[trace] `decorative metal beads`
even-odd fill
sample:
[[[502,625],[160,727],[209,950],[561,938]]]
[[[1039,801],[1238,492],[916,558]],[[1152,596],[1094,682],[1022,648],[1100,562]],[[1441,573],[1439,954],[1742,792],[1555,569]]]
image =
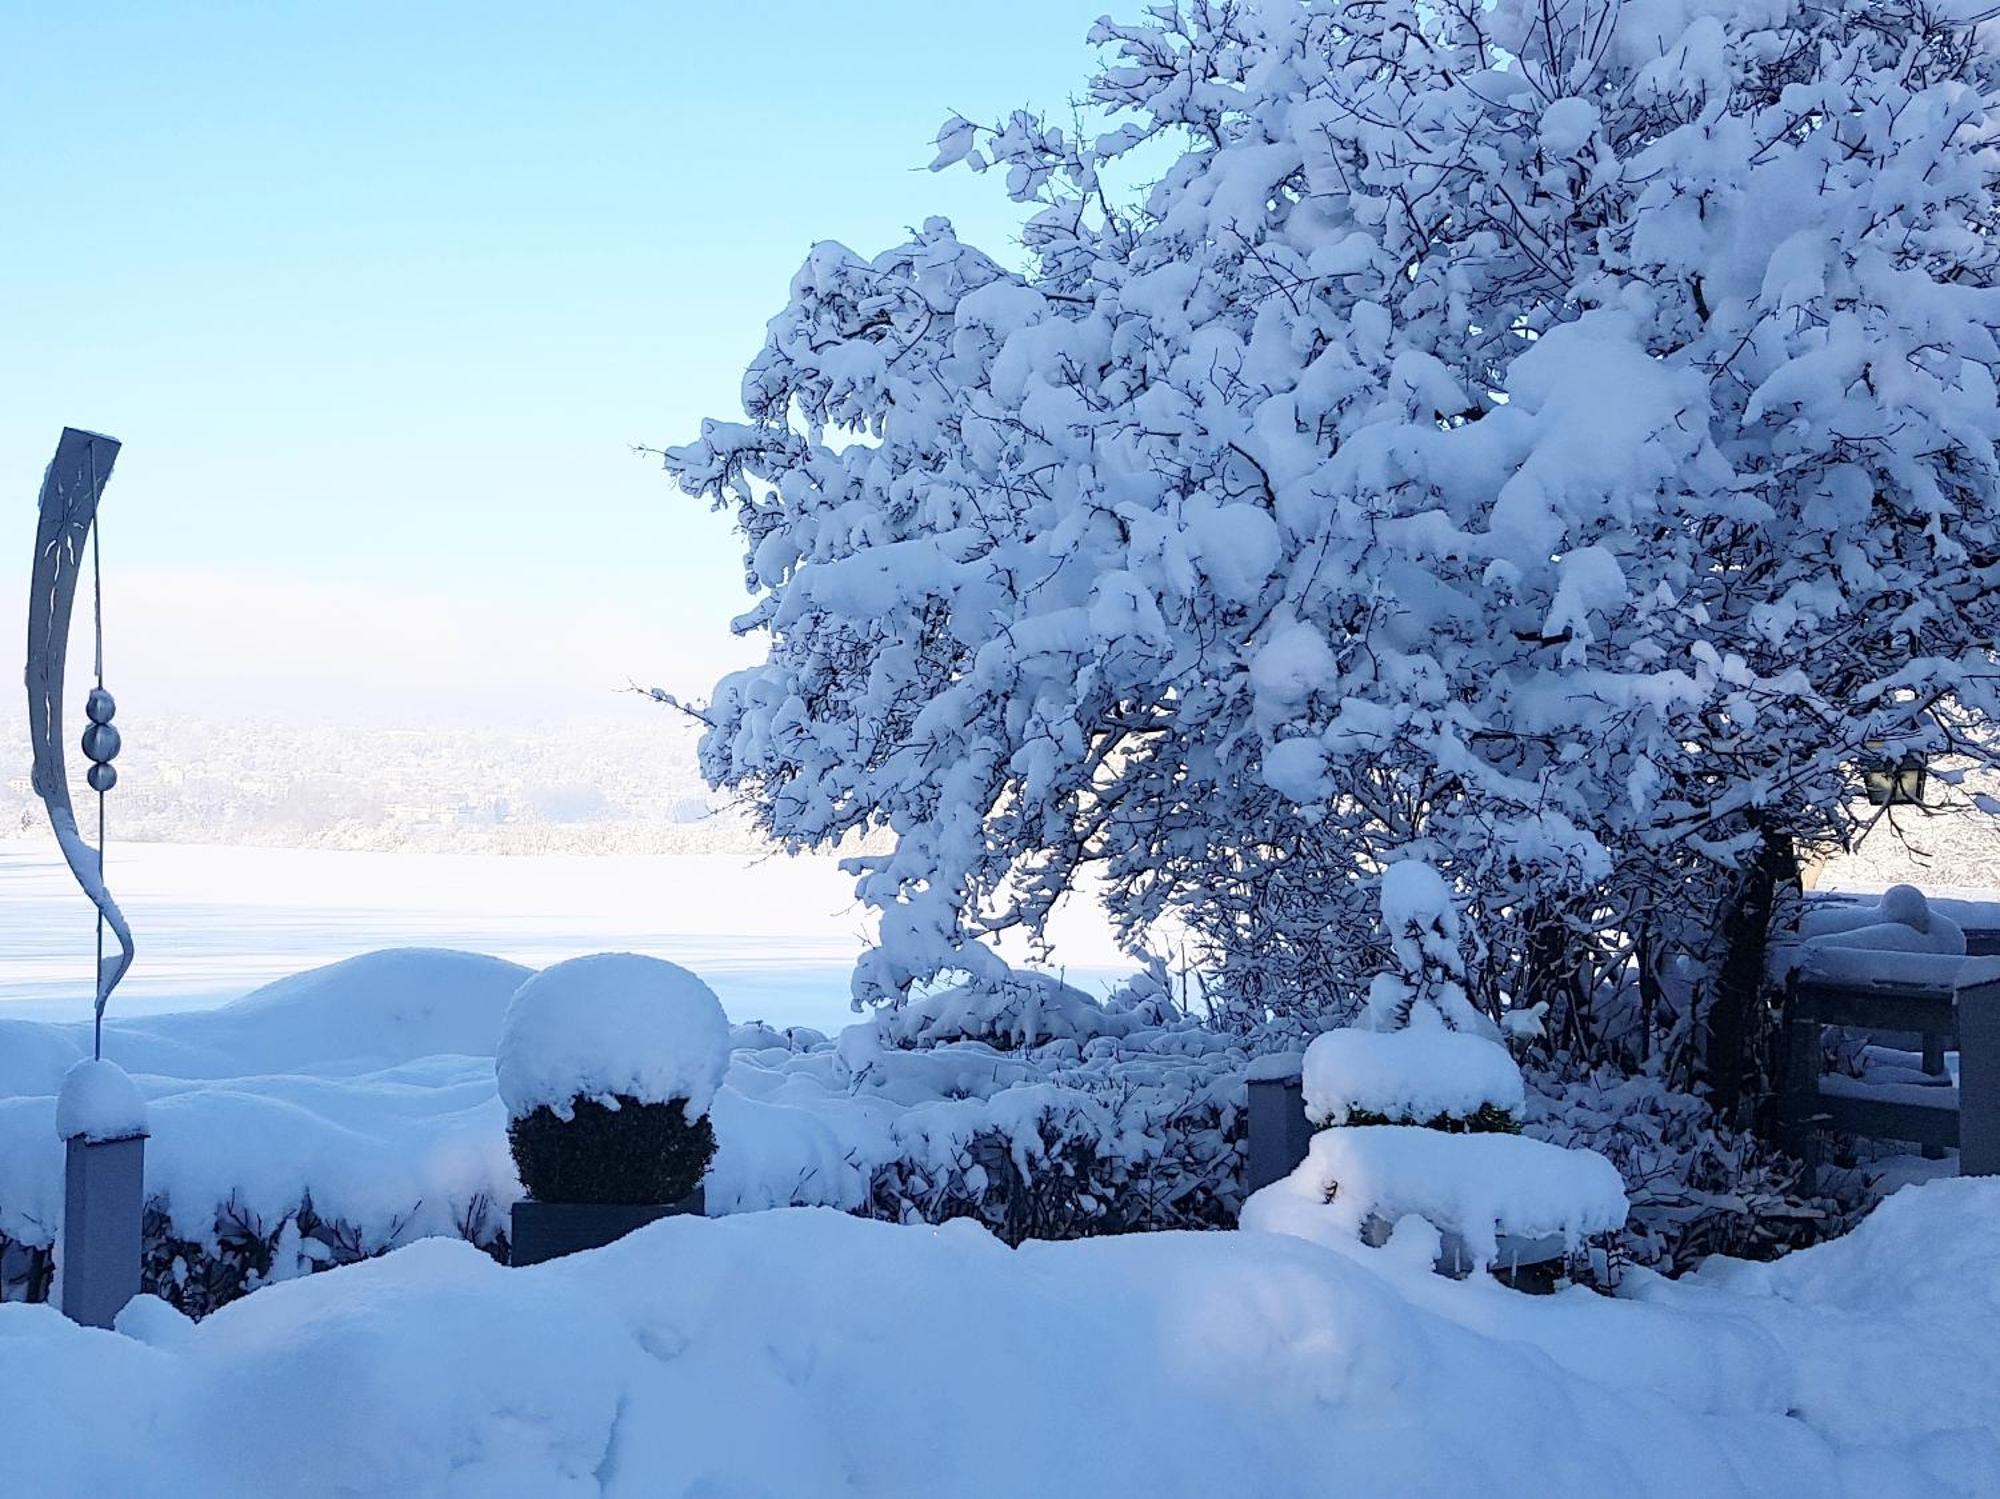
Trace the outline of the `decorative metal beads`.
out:
[[[84,709],[89,723],[82,736],[81,747],[86,757],[92,762],[86,777],[91,788],[101,794],[114,788],[118,774],[112,764],[121,746],[120,735],[112,723],[116,708],[112,695],[100,686],[90,692]]]

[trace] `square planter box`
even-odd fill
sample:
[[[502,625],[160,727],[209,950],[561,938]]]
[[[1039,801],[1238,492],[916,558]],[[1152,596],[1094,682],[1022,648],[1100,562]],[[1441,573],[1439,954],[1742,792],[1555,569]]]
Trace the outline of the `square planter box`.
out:
[[[509,1263],[517,1267],[535,1264],[580,1251],[607,1246],[632,1231],[664,1217],[680,1215],[705,1216],[705,1190],[698,1186],[689,1196],[674,1204],[654,1205],[545,1203],[523,1198],[512,1207]]]

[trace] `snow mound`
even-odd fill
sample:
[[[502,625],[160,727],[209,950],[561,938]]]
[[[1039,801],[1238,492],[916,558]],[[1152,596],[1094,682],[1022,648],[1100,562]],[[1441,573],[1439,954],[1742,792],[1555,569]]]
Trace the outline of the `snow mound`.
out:
[[[1613,1164],[1593,1151],[1560,1147],[1522,1136],[1501,1133],[1449,1134],[1417,1126],[1386,1125],[1327,1129],[1313,1136],[1306,1160],[1289,1177],[1252,1195],[1241,1216],[1242,1227],[1291,1233],[1303,1206],[1308,1225],[1321,1220],[1358,1239],[1372,1218],[1394,1223],[1410,1213],[1462,1237],[1477,1266],[1491,1265],[1499,1256],[1499,1237],[1530,1240],[1559,1236],[1573,1250],[1589,1235],[1621,1228],[1629,1212],[1623,1181]]]
[[[113,1062],[89,1058],[74,1065],[65,1076],[55,1109],[56,1135],[64,1141],[80,1138],[93,1143],[132,1139],[147,1134],[147,1115],[144,1101],[130,1076]]]
[[[1967,946],[1963,928],[1947,914],[1933,908],[1921,891],[1910,885],[1890,886],[1874,904],[1819,902],[1809,906],[1799,921],[1800,944],[1811,949],[1843,948],[1928,953],[1962,957]]]
[[[0,1305],[10,1391],[6,1422],[9,1489],[47,1499],[103,1494],[243,1496],[301,1492],[422,1499],[452,1496],[852,1495],[859,1499],[1080,1493],[1126,1496],[1407,1494],[1525,1496],[1971,1495],[2000,1467],[1990,1416],[1944,1436],[1836,1426],[1788,1406],[1802,1373],[1758,1320],[1770,1297],[1712,1292],[1685,1306],[1668,1285],[1656,1305],[1579,1295],[1536,1298],[1399,1271],[1386,1256],[1255,1234],[1151,1235],[1005,1251],[969,1225],[901,1228],[806,1210],[714,1220],[668,1219],[599,1252],[512,1272],[462,1244],[428,1242],[246,1298],[196,1325],[135,1311],[119,1337],[72,1326],[47,1306]],[[1870,1352],[1915,1368],[1933,1358],[1918,1327]],[[1939,1220],[1989,1278],[2000,1250]],[[1981,1367],[1947,1363],[1936,1377],[1977,1379]],[[1846,1378],[1839,1358],[1814,1377]]]
[[[1486,1106],[1516,1116],[1524,1108],[1525,1092],[1520,1070],[1503,1046],[1478,1035],[1417,1023],[1418,1010],[1409,1029],[1385,1032],[1347,1028],[1323,1033],[1309,1044],[1303,1062],[1303,1090],[1308,1117],[1316,1124],[1342,1124],[1356,1111],[1417,1124],[1443,1116],[1467,1118]]]
[[[512,1119],[546,1105],[566,1119],[574,1099],[625,1096],[659,1104],[682,1098],[689,1119],[705,1116],[730,1062],[730,1025],[717,997],[697,975],[665,960],[626,953],[606,953],[557,963],[523,983],[507,1008],[496,1059],[499,1094]]]
[[[136,1018],[106,1017],[103,1053],[133,1074],[189,1079],[303,1073],[317,1076],[362,1075],[441,1055],[492,1057],[509,999],[533,970],[489,955],[437,949],[393,949],[371,952],[284,977],[218,1008]],[[67,1068],[91,1053],[90,1022],[51,1023],[0,1018],[0,1097],[55,1093]]]
[[[1929,1433],[1977,1434],[1992,1441],[2000,1403],[2000,1196],[2000,1180],[1952,1177],[1904,1188],[1885,1200],[1852,1233],[1764,1264],[1713,1257],[1696,1274],[1676,1283],[1641,1274],[1628,1294],[1659,1304],[1751,1319],[1775,1341],[1796,1373],[1790,1399],[1800,1418],[1821,1429],[1846,1431],[1856,1440],[1912,1442]],[[2000,1467],[1988,1456],[1968,1489],[1989,1493]]]
[[[1124,1037],[1146,1024],[1149,1017],[1135,1009],[1115,1009],[1046,973],[1016,969],[1001,979],[972,982],[927,996],[885,1013],[880,1020],[883,1041],[901,1048],[923,1048],[954,1041],[976,1040],[1010,1049],[1060,1040],[1087,1041],[1101,1036]]]

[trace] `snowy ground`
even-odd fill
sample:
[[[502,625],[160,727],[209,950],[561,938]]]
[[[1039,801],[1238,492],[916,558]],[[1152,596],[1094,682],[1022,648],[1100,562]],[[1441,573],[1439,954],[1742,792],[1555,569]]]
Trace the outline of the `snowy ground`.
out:
[[[446,947],[490,953],[535,967],[596,950],[634,950],[672,959],[703,974],[734,1019],[833,1029],[848,1022],[849,976],[868,926],[831,857],[464,855],[114,844],[108,880],[134,926],[140,954],[113,1004],[125,1016],[214,1006],[278,977],[362,952],[394,946]],[[63,1020],[87,1012],[94,918],[48,838],[0,840],[0,1015]],[[1125,971],[1099,921],[1073,911],[1059,930],[1057,950],[1071,980],[1096,991],[1110,975]]]
[[[660,1223],[608,1249],[529,1270],[505,1270],[465,1244],[427,1240],[368,1263],[265,1289],[195,1325],[150,1299],[130,1307],[118,1333],[80,1331],[44,1305],[0,1304],[0,1462],[8,1492],[40,1496],[365,1496],[550,1499],[608,1496],[950,1496],[1663,1495],[1915,1496],[1992,1494],[1999,1477],[2000,1184],[1956,1181],[1906,1190],[1851,1237],[1769,1267],[1723,1267],[1678,1286],[1635,1275],[1631,1299],[1520,1296],[1489,1281],[1446,1282],[1399,1253],[1275,1234],[1160,1235],[1005,1249],[970,1225],[898,1228],[813,1209]]]

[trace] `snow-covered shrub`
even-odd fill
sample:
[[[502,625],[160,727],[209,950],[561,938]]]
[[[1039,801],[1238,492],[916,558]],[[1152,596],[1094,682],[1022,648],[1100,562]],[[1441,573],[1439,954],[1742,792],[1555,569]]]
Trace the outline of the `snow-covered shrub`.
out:
[[[729,1062],[731,1034],[722,1006],[701,979],[672,963],[631,954],[602,954],[557,964],[524,982],[508,1006],[496,1058],[498,1087],[509,1116],[508,1136],[522,1183],[532,1197],[547,1202],[651,1204],[679,1202],[697,1187],[716,1149],[709,1109]]]
[[[938,1222],[972,1218],[1008,1244],[1132,1233],[1235,1227],[1243,1199],[1242,1103],[1201,1096],[1145,1099],[1143,1091],[1085,1087],[1043,1089],[1028,1112],[955,1141],[948,1154],[930,1150],[885,1162],[874,1169],[861,1215],[896,1222]]]
[[[1607,1252],[1615,1260],[1679,1274],[1715,1254],[1763,1261],[1838,1236],[1854,1226],[1878,1199],[1883,1187],[1865,1170],[1821,1169],[1815,1189],[1802,1189],[1802,1165],[1752,1133],[1718,1121],[1704,1097],[1665,1085],[1655,1068],[1635,1076],[1615,1068],[1549,1070],[1531,1064],[1523,1133],[1562,1146],[1588,1148],[1614,1163],[1627,1185],[1631,1214],[1621,1232],[1606,1239]]]
[[[973,1217],[1006,1241],[1232,1225],[1243,1198],[1246,1051],[1239,1042],[1176,1011],[1155,976],[1142,974],[1104,1001],[1021,974],[1021,981],[919,1002],[901,1035],[892,1029],[905,1016],[895,1011],[847,1029],[833,1045],[815,1053],[738,1055],[724,1097],[725,1140],[709,1190],[714,1200],[744,1208],[786,1201],[817,1201],[901,1223]],[[1032,1019],[1007,999],[1039,996]]]
[[[1444,878],[1424,859],[1405,854],[1382,870],[1377,887],[1382,928],[1387,935],[1388,962],[1370,979],[1364,1024],[1377,1032],[1390,1032],[1414,1026],[1427,1033],[1453,1032],[1474,1040],[1497,1041],[1495,1022],[1473,1006],[1467,993],[1461,922],[1456,898]]]
[[[1158,1023],[1172,1011],[1163,996],[1134,1000],[1127,988],[1106,1004],[1048,974],[1036,971],[1013,970],[980,978],[909,1002],[883,1014],[879,1031],[887,1043],[909,1049],[960,1040],[979,1040],[1004,1050],[1061,1040],[1085,1042],[1104,1036],[1123,1036]]]
[[[684,1100],[651,1102],[616,1094],[606,1101],[584,1098],[573,1100],[568,1118],[543,1105],[509,1122],[508,1137],[522,1184],[530,1197],[541,1202],[642,1205],[680,1202],[698,1186],[716,1150],[713,1124],[706,1115],[689,1120]]]
[[[1103,1000],[1023,974],[1020,983],[989,986],[978,1003],[964,992],[917,1003],[899,1036],[895,1011],[849,1027],[833,1043],[809,1050],[738,1052],[717,1105],[721,1144],[707,1189],[712,1212],[736,1212],[789,1203],[815,1203],[903,1223],[973,1217],[1008,1242],[1134,1231],[1229,1226],[1243,1199],[1246,1048],[1175,1009],[1157,975],[1142,973]],[[1006,997],[1039,996],[1032,1021]]]
[[[1379,881],[1379,903],[1390,963],[1369,982],[1369,1003],[1356,1025],[1322,1033],[1307,1046],[1301,1068],[1306,1113],[1314,1123],[1329,1126],[1407,1124],[1449,1132],[1512,1132],[1524,1101],[1521,1074],[1492,1021],[1468,1003],[1457,909],[1449,888],[1433,867],[1408,856],[1387,867]]]
[[[232,1199],[221,1204],[207,1233],[187,1236],[163,1199],[148,1200],[142,1220],[141,1289],[197,1319],[263,1286],[377,1257],[413,1240],[419,1204],[379,1225],[321,1216],[309,1195],[292,1210],[268,1219]],[[450,1225],[451,1235],[474,1245],[503,1265],[507,1262],[507,1226],[505,1210],[484,1196],[474,1198]]]

